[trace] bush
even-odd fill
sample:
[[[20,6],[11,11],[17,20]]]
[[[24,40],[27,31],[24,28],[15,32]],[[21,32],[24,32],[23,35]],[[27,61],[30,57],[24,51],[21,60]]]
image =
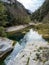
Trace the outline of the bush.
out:
[[[0,36],[2,37],[6,37],[5,27],[4,29],[4,27],[0,27]]]
[[[7,16],[6,9],[2,2],[0,2],[0,26],[5,26],[7,23]]]
[[[14,20],[16,21],[12,23],[15,24],[27,24],[31,21],[30,20],[29,16],[23,16],[25,17],[19,16]]]

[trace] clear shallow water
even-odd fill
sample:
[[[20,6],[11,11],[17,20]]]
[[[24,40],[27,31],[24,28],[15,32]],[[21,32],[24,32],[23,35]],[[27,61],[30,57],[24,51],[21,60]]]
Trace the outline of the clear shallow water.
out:
[[[24,48],[18,43],[17,42],[11,54],[6,58],[5,63],[6,64],[14,59],[20,50]]]
[[[5,61],[4,61],[6,65],[7,65],[13,61],[13,59],[15,59],[15,58],[18,55],[19,52],[21,52],[23,50],[23,48],[25,48],[26,45],[26,43],[32,43],[34,41],[40,42],[43,41],[43,42],[47,42],[42,38],[42,35],[39,35],[38,32],[34,31],[34,30],[30,29],[30,31],[27,33],[26,34],[23,39],[20,40],[20,42],[15,45],[13,52],[5,59]],[[19,44],[19,43],[21,43]],[[21,45],[20,45],[21,44]]]

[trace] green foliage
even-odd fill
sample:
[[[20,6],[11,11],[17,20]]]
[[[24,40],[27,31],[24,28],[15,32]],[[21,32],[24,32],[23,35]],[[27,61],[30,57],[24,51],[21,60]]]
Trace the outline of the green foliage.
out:
[[[28,24],[30,21],[30,19],[27,13],[26,12],[24,6],[23,8],[23,4],[22,6],[21,3],[17,2],[17,7],[12,6],[16,4],[10,4],[12,5],[5,3],[4,5],[4,3],[0,1],[0,36],[6,36],[6,34],[4,28],[7,27],[19,24],[19,25],[22,24]],[[21,6],[20,7],[20,5],[21,5]]]
[[[16,3],[15,3],[12,3],[11,6],[8,4],[6,5],[9,12],[8,11],[8,15],[9,25],[15,25],[20,24],[18,25],[23,24],[25,24],[30,22],[30,20],[29,16],[26,11],[23,5],[20,3],[16,1]],[[16,8],[15,5],[15,4],[16,4]]]
[[[32,12],[31,19],[33,20],[42,21],[45,16],[49,13],[49,0],[45,0],[45,2],[43,4],[38,10],[33,13]]]
[[[6,36],[5,29],[4,27],[0,27],[0,35],[1,37],[5,37]]]
[[[19,16],[16,18],[16,22],[19,24],[26,24],[30,22],[30,18],[27,16],[21,17],[23,16]]]
[[[7,18],[6,9],[2,2],[0,2],[0,26],[5,26],[7,23]]]
[[[0,2],[0,35],[1,37],[5,37],[6,35],[4,26],[6,26],[7,22],[7,18],[6,9],[2,2]]]

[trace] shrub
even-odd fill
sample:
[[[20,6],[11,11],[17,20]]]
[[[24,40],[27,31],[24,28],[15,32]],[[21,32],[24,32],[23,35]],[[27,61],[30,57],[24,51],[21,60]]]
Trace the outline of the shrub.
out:
[[[5,28],[4,27],[0,27],[0,35],[1,37],[5,37],[6,35]]]

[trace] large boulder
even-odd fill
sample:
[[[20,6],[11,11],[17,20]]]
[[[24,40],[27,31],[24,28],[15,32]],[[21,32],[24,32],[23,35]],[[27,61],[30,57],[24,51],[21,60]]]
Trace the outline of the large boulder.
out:
[[[2,58],[6,53],[10,52],[13,48],[13,47],[12,44],[13,46],[13,41],[6,38],[4,38],[0,37],[0,58]]]

